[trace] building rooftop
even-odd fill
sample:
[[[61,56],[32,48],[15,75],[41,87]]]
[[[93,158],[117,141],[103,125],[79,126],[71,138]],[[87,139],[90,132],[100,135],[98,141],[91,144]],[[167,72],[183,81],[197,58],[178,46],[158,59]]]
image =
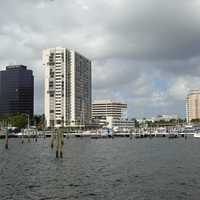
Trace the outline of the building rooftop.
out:
[[[11,66],[6,66],[6,70],[12,70],[21,69],[25,70],[28,68],[24,65],[9,65]]]
[[[197,89],[189,91],[188,95],[195,94],[200,94],[200,89]]]
[[[96,100],[92,103],[95,104],[110,104],[114,103],[121,104],[126,104],[126,103],[118,101],[112,100],[107,99],[109,100],[104,99],[106,100]]]

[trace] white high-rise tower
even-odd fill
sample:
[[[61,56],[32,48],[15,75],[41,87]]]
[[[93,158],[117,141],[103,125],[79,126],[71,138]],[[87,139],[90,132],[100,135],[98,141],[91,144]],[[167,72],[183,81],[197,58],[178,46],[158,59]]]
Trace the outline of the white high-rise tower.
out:
[[[44,102],[46,125],[48,127],[75,126],[78,125],[83,125],[88,124],[91,118],[91,61],[86,58],[75,51],[64,48],[58,47],[56,48],[45,49],[43,52],[43,65],[45,68],[45,95]]]

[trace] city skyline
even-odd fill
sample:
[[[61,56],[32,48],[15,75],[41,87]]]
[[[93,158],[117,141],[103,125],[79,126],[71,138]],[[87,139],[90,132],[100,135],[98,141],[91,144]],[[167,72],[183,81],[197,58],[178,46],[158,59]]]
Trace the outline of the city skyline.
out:
[[[68,47],[76,50],[90,59],[93,63],[92,73],[93,93],[93,100],[104,99],[110,99],[122,101],[127,103],[129,108],[129,116],[133,117],[154,116],[158,114],[167,114],[176,113],[185,118],[185,98],[190,90],[200,88],[200,47],[199,43],[200,33],[200,27],[199,25],[200,17],[198,9],[200,5],[197,1],[193,0],[189,2],[185,0],[178,0],[163,2],[159,0],[153,0],[148,3],[144,0],[126,1],[113,0],[109,1],[95,1],[89,0],[83,1],[79,0],[71,1],[57,0],[53,1],[45,0],[28,1],[14,0],[7,0],[0,8],[1,13],[0,24],[0,38],[1,44],[0,53],[1,57],[0,62],[0,66],[6,66],[12,64],[24,64],[34,71],[35,83],[35,104],[34,106],[36,114],[43,113],[44,79],[44,69],[42,66],[42,49],[59,46]],[[103,14],[99,11],[103,9]],[[6,14],[9,9],[9,15]],[[29,13],[30,7],[32,11]]]

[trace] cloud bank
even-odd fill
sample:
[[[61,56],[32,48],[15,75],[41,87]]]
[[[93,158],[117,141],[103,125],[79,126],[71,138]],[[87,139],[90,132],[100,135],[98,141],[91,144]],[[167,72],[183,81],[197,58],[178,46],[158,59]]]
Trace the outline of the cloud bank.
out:
[[[52,47],[60,46],[75,49],[91,59],[93,63],[93,99],[109,99],[120,100],[128,103],[129,113],[129,117],[139,117],[163,114],[177,113],[184,117],[185,111],[185,97],[189,90],[200,88],[200,13],[199,15],[200,3],[196,0],[171,0],[167,1],[161,0],[112,0],[108,1],[104,0],[99,1],[87,0],[7,0],[0,6],[0,64],[1,68],[9,64],[24,64],[34,70],[35,80],[35,113],[43,113],[43,76],[44,70],[42,64],[42,49]]]

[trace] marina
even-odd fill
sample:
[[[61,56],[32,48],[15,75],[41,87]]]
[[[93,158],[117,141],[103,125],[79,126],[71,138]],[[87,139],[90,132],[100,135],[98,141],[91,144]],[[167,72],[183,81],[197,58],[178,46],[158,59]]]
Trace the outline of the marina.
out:
[[[73,133],[63,133],[64,137],[84,137],[99,138],[122,137],[126,137],[143,138],[162,137],[168,137],[173,135],[182,136],[187,135],[187,133],[182,133],[178,134],[172,133],[135,133],[122,133],[124,132],[119,133],[115,133],[111,135],[106,134],[102,134],[98,133],[88,132],[75,133],[71,132]],[[52,133],[54,133],[53,131],[49,131],[47,132],[43,132],[27,134],[20,134],[22,133],[16,134],[10,134],[9,133],[8,138],[28,138],[28,137],[32,138],[39,137],[43,137],[47,138],[52,137]],[[4,134],[0,134],[0,139],[5,139],[6,135]],[[193,134],[189,134],[189,135],[193,135]],[[196,136],[198,134],[194,134]]]
[[[186,128],[177,129],[177,128],[168,129],[163,127],[160,128],[145,128],[147,129],[142,128],[121,132],[116,132],[110,129],[89,130],[86,131],[82,130],[70,132],[67,132],[64,128],[62,132],[64,138],[65,137],[83,137],[98,138],[109,138],[120,137],[141,138],[146,138],[161,137],[176,138],[188,136],[192,136],[196,138],[200,137],[200,133],[199,128],[194,128],[190,129]],[[18,133],[11,133],[13,132],[8,133],[8,137],[11,138],[37,138],[42,137],[44,138],[48,137],[52,137],[53,134],[55,134],[57,129],[44,131],[39,131],[35,129],[25,129]],[[6,135],[5,130],[1,130],[3,131],[0,131],[0,139],[4,139]]]

